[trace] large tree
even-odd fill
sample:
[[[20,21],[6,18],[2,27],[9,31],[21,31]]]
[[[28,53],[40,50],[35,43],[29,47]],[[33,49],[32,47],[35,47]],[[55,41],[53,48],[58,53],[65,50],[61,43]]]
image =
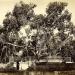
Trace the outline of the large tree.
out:
[[[32,57],[33,56],[36,58],[34,59],[39,59],[44,56],[44,57],[49,56],[54,56],[60,55],[62,57],[68,57],[68,56],[72,57],[75,61],[74,56],[75,56],[73,52],[74,50],[74,42],[75,40],[72,38],[75,38],[75,27],[71,21],[71,12],[70,14],[66,8],[67,4],[68,3],[60,2],[55,2],[49,3],[48,7],[46,9],[46,13],[45,15],[39,14],[40,15],[35,15],[33,8],[37,6],[34,4],[26,4],[21,1],[19,4],[16,4],[12,12],[10,12],[5,15],[5,19],[3,21],[3,26],[4,27],[0,28],[0,52],[1,50],[0,57],[0,62],[9,62],[10,59],[8,58],[14,58],[13,62],[16,61],[19,65],[19,61],[26,59],[24,58],[30,56]],[[17,66],[18,68],[18,65]]]
[[[34,15],[34,10],[33,10],[36,5],[34,4],[29,3],[31,4],[25,4],[25,3],[21,1],[20,3],[16,4],[12,12],[8,12],[5,16],[5,19],[3,21],[3,26],[4,27],[0,28],[0,49],[1,47],[0,52],[1,50],[0,57],[0,62],[5,63],[10,62],[10,60],[17,61],[17,63],[23,59],[21,58],[27,57],[27,50],[30,50],[26,48],[28,48],[28,43],[29,43],[28,39],[27,41],[25,41],[27,38],[30,39],[30,35],[28,34],[32,31],[28,29],[30,28],[26,28],[27,26],[31,27],[30,26],[32,23],[32,18],[33,20],[35,13]],[[24,35],[22,31],[22,30],[24,30]],[[12,58],[13,56],[13,60]]]
[[[51,40],[51,37],[49,43],[48,41],[49,44],[47,45],[51,46],[51,42],[52,43],[52,47],[50,47],[49,50],[51,48],[53,50],[54,54],[54,55],[58,55],[58,52],[60,52],[60,56],[65,57],[69,56],[68,57],[70,56],[71,58],[71,53],[70,42],[74,40],[72,39],[75,38],[74,31],[75,33],[75,27],[71,21],[71,12],[70,14],[67,8],[66,10],[67,3],[61,2],[52,2],[54,3],[50,3],[47,8],[46,11],[47,15],[45,21],[46,27],[48,27],[47,30],[48,28],[52,30],[53,33],[52,38]],[[54,33],[55,31],[56,33],[57,34]],[[67,54],[68,51],[69,54]]]
[[[38,57],[40,57],[44,55],[42,54],[45,54],[44,56],[47,56],[46,55],[45,52],[46,54],[47,52],[47,55],[55,56],[58,56],[59,55],[64,58],[65,57],[71,57],[72,53],[71,55],[71,48],[69,48],[70,46],[70,42],[74,40],[75,34],[74,35],[75,29],[75,27],[71,21],[71,12],[70,14],[67,8],[66,10],[67,4],[68,3],[60,2],[51,2],[53,3],[49,3],[47,8],[46,9],[46,15],[41,15],[43,14],[37,15],[36,14],[33,20],[33,25],[32,23],[31,27],[37,30],[37,36],[36,40],[37,38],[36,49],[37,47],[36,51],[37,50],[36,52],[38,53]]]

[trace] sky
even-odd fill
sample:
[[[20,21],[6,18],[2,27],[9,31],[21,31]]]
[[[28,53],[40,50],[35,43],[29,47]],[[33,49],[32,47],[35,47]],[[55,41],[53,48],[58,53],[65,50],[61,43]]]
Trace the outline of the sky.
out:
[[[26,3],[31,3],[29,2],[37,4],[37,6],[34,10],[36,14],[45,14],[45,9],[47,6],[49,2],[59,1],[63,2],[67,2],[68,4],[67,9],[70,10],[68,11],[72,13],[72,21],[75,25],[75,0],[0,0],[0,24],[1,26],[4,18],[5,18],[5,14],[8,12],[11,12],[13,9],[15,4],[21,1],[24,1]]]

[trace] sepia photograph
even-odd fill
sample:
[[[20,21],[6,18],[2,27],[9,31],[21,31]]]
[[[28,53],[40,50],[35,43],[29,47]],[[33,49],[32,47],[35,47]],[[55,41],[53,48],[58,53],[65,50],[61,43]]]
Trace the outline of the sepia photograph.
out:
[[[75,75],[75,0],[0,0],[0,75]]]

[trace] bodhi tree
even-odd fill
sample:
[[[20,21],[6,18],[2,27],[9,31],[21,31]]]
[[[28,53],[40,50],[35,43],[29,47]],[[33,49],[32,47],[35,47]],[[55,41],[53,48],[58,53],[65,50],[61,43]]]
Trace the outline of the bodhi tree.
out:
[[[28,25],[30,28],[30,25],[35,14],[34,15],[34,10],[33,10],[36,5],[34,4],[26,4],[21,1],[19,4],[16,4],[12,12],[8,12],[5,16],[5,19],[3,21],[3,26],[0,30],[0,49],[1,47],[0,52],[1,50],[0,57],[0,62],[4,63],[11,62],[10,60],[16,61],[17,63],[17,69],[19,69],[19,61],[23,60],[21,59],[27,56],[27,48],[26,46],[28,45],[28,41],[29,40],[25,41],[27,38],[30,39],[29,35],[27,34],[30,33],[30,30],[26,29],[23,28],[26,28]],[[23,30],[24,30],[24,34],[20,31]]]
[[[33,21],[34,23],[32,26],[31,24],[32,28],[38,29],[37,30],[37,42],[36,46],[37,50],[36,48],[37,51],[36,51],[39,58],[41,58],[42,55],[45,54],[44,56],[46,56],[45,52],[46,54],[47,52],[47,55],[55,56],[55,57],[59,55],[64,58],[69,57],[71,57],[72,54],[71,53],[70,43],[74,40],[75,34],[74,35],[75,29],[75,27],[71,21],[71,12],[70,14],[67,8],[66,10],[67,4],[68,3],[62,2],[51,2],[53,3],[49,3],[47,8],[46,9],[46,15],[41,15],[43,14],[37,15],[36,15]]]
[[[12,12],[10,12],[5,15],[5,19],[3,21],[3,26],[4,27],[0,28],[0,52],[1,50],[0,57],[0,62],[4,63],[9,62],[10,59],[13,58],[15,59],[12,61],[15,61],[19,64],[19,61],[24,60],[28,55],[36,57],[36,59],[40,59],[43,55],[44,57],[49,56],[57,56],[58,54],[62,57],[67,56],[72,56],[72,58],[74,58],[74,54],[72,54],[71,49],[74,51],[74,39],[73,39],[75,36],[75,27],[71,21],[71,13],[69,13],[67,9],[65,9],[67,5],[67,3],[61,2],[55,2],[49,3],[48,7],[46,9],[46,13],[45,15],[39,14],[41,15],[35,15],[33,8],[37,6],[34,4],[26,4],[21,1],[19,4],[16,4]],[[18,66],[17,64],[17,69],[19,69],[19,65]]]
[[[48,39],[48,41],[47,45],[50,46],[49,49],[50,50],[55,54],[53,55],[58,55],[59,51],[60,52],[60,56],[62,57],[66,57],[65,58],[70,56],[71,58],[71,47],[70,49],[71,45],[70,47],[70,42],[74,40],[75,36],[74,34],[75,30],[75,27],[71,21],[71,12],[70,14],[67,8],[66,10],[67,3],[61,2],[52,2],[54,3],[50,3],[47,8],[46,11],[47,15],[45,20],[45,24],[47,28],[47,31],[49,29],[50,31],[50,28],[53,33],[52,36],[49,36],[52,38]],[[64,48],[65,49],[62,48],[63,46]]]

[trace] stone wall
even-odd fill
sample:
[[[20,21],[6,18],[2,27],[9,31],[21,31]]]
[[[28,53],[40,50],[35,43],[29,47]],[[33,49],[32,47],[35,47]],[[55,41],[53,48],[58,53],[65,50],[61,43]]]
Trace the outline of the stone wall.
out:
[[[74,70],[72,71],[54,71],[50,72],[46,71],[29,71],[17,72],[7,72],[3,73],[5,72],[0,73],[0,75],[75,75],[75,71]]]

